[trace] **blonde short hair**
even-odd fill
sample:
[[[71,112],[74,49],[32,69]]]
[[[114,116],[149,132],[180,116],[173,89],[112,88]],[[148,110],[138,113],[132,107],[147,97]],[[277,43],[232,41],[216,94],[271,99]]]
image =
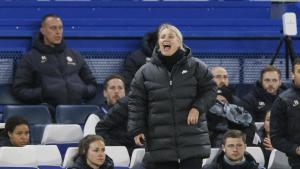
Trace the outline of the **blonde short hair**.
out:
[[[185,48],[183,46],[183,38],[182,34],[178,28],[173,25],[165,23],[163,25],[162,23],[159,27],[158,32],[158,40],[160,35],[160,34],[164,29],[168,29],[174,32],[177,37],[179,40],[180,46],[180,50],[181,48],[184,52],[185,50]]]

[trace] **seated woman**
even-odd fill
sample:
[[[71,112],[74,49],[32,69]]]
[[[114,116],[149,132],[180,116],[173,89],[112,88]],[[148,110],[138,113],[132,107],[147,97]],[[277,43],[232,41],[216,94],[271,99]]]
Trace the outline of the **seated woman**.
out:
[[[268,165],[269,159],[271,152],[273,149],[273,147],[271,143],[270,136],[270,121],[271,111],[268,111],[266,114],[264,121],[264,123],[263,127],[259,130],[258,129],[258,133],[260,137],[262,143],[261,144],[261,148],[264,154],[265,160],[265,166],[267,169]]]
[[[79,142],[78,154],[75,156],[74,160],[74,164],[68,169],[113,169],[114,165],[113,161],[109,156],[105,154],[105,145],[104,140],[101,136],[95,135],[89,135],[85,137]]]
[[[6,121],[5,126],[4,133],[3,131],[2,136],[0,139],[0,147],[4,146],[21,147],[26,145],[29,144],[29,124],[27,120],[20,116],[12,116]]]

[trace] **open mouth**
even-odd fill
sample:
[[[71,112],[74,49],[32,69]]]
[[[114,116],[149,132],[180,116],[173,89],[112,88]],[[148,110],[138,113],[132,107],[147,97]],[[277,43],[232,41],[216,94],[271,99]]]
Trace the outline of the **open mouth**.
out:
[[[163,45],[164,50],[170,50],[171,48],[171,46],[167,44],[168,45]]]

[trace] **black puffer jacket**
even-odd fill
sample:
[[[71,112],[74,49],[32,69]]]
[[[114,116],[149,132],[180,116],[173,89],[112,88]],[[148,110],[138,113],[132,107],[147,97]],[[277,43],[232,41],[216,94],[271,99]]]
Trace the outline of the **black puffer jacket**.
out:
[[[127,131],[128,115],[128,97],[126,96],[120,99],[119,99],[117,103],[110,109],[104,119],[99,122],[98,123],[96,127],[96,133],[104,138],[106,145],[119,146],[119,145],[126,146],[130,153],[131,155],[131,153],[136,146],[135,145],[134,140],[134,136]]]
[[[124,65],[124,69],[122,74],[125,80],[126,88],[127,89],[129,89],[130,84],[137,70],[148,61],[150,61],[151,55],[152,57],[153,50],[156,44],[157,40],[157,32],[150,32],[144,35],[141,46],[141,48],[135,51],[128,56],[125,60]]]
[[[43,38],[40,33],[33,45],[33,49],[28,52],[21,60],[17,68],[13,85],[13,92],[16,97],[26,102],[37,103],[45,102],[55,106],[59,104],[79,104],[85,99],[89,99],[95,95],[97,83],[88,66],[79,53],[75,53],[73,50],[66,48],[64,42],[54,47],[46,46],[43,42]]]
[[[289,158],[290,165],[300,165],[300,156],[296,154],[296,149],[300,144],[300,88],[293,86],[281,94],[279,96],[275,101],[271,110],[270,129],[270,134],[271,138],[272,146],[282,152],[286,153]]]
[[[148,160],[154,162],[160,162],[184,160],[189,158],[196,157],[204,158],[209,156],[210,152],[210,145],[205,115],[208,110],[214,103],[216,96],[216,85],[212,79],[212,75],[208,70],[206,65],[198,59],[192,57],[190,50],[186,47],[187,51],[185,56],[173,66],[171,74],[161,62],[156,51],[152,57],[151,62],[143,66],[136,74],[131,86],[131,91],[129,95],[129,113],[128,126],[130,131],[136,135],[144,132],[146,139],[146,149],[149,153]],[[194,125],[188,125],[187,122],[188,113],[192,107],[197,108],[201,114],[198,124]]]
[[[277,93],[277,95],[273,95],[269,93],[264,89],[263,88],[260,81],[257,81],[255,86],[243,99],[245,103],[245,108],[251,113],[253,117],[255,122],[263,122],[266,114],[271,108],[273,103],[277,97],[285,88],[283,85],[280,87]]]
[[[86,160],[84,160],[85,158],[81,156],[77,156],[79,157],[76,157],[72,166],[67,168],[70,169],[92,169],[91,167],[87,165]],[[107,155],[106,156],[105,161],[101,167],[98,169],[114,169],[114,163],[112,159]]]
[[[264,167],[260,166],[259,165],[251,155],[247,152],[245,152],[244,157],[245,155],[246,162],[241,165],[231,166],[224,161],[224,155],[225,155],[224,151],[220,151],[216,156],[214,159],[211,163],[204,166],[203,165],[203,169],[264,169]]]

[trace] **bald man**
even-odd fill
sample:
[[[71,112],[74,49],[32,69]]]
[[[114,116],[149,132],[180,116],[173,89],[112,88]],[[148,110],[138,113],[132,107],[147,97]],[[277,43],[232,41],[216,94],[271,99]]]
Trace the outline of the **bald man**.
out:
[[[208,126],[212,147],[218,147],[222,145],[222,139],[224,134],[230,129],[235,129],[240,130],[247,134],[247,144],[252,146],[252,143],[256,129],[255,128],[254,122],[250,113],[244,110],[243,103],[240,98],[234,95],[232,91],[229,87],[229,81],[228,74],[227,70],[223,67],[213,67],[211,70],[218,88],[217,93],[216,102],[215,104],[206,115],[208,124]],[[240,117],[242,117],[242,121],[237,121]]]

